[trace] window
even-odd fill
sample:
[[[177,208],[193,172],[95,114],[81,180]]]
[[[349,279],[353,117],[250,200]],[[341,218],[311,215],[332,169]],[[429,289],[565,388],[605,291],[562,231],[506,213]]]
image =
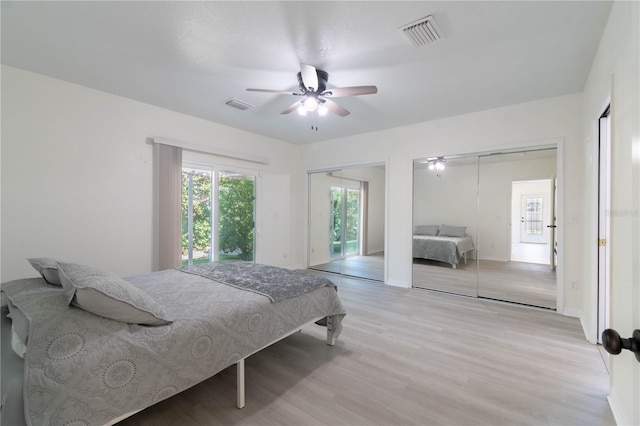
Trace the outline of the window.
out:
[[[241,173],[217,170],[200,166],[191,167],[184,165],[182,172],[182,265],[189,265],[214,261],[237,260],[253,261],[254,257],[255,199],[255,176]]]

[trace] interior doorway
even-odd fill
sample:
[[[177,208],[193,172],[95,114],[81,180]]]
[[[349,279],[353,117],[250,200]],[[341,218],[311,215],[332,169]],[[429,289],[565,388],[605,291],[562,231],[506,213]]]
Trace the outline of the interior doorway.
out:
[[[553,219],[553,208],[552,179],[541,179],[537,180],[513,181],[511,193],[511,261],[551,265],[552,245],[551,227]]]

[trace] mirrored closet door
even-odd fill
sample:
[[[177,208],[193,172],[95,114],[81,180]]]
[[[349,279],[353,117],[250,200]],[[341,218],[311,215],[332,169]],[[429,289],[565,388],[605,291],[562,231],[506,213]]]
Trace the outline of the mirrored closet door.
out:
[[[372,166],[336,169],[309,173],[309,227],[308,268],[379,281],[384,281],[384,219],[385,165]]]
[[[504,153],[471,154],[467,156],[447,156],[414,160],[413,234],[412,238],[413,264],[413,286],[475,297],[480,297],[555,309],[557,297],[556,274],[557,251],[556,236],[556,148],[546,148]]]
[[[478,169],[478,239],[482,250],[478,265],[478,295],[483,297],[555,309],[557,298],[556,271],[556,148],[540,150],[479,156]]]
[[[414,228],[412,245],[413,257],[413,286],[477,297],[477,266],[475,261],[477,248],[477,156],[450,156],[433,159],[421,159],[414,162],[413,224]]]

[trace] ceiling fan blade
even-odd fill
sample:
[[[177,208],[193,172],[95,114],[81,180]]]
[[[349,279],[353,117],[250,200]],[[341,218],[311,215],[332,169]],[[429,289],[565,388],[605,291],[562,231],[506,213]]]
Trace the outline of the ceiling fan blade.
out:
[[[298,93],[295,93],[289,90],[290,91],[284,90],[266,89],[252,88],[248,88],[245,90],[250,91],[257,92],[276,93],[287,94],[298,95]]]
[[[378,91],[376,86],[353,86],[351,87],[334,88],[327,90],[322,94],[323,96],[340,97],[353,96],[370,94],[374,94]]]
[[[297,110],[297,109],[301,104],[302,101],[297,101],[291,105],[287,108],[281,112],[282,115],[291,113],[293,111]]]
[[[323,99],[324,101],[323,105],[324,104],[329,110],[338,115],[342,117],[344,117],[350,114],[350,112],[346,109],[337,103],[331,100],[327,99]]]
[[[304,86],[310,91],[317,91],[318,87],[318,80],[317,71],[315,67],[311,65],[305,64],[300,64],[301,70],[301,74]]]

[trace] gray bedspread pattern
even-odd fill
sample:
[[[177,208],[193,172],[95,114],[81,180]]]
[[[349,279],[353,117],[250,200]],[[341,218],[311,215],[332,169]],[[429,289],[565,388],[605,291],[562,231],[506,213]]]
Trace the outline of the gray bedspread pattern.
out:
[[[324,286],[336,287],[331,281],[325,278],[300,271],[294,271],[282,268],[242,261],[229,261],[225,262],[216,262],[201,264],[180,268],[181,271],[198,275],[242,289],[252,291],[267,297],[273,302],[279,301],[298,296]]]
[[[413,240],[413,257],[446,262],[452,265],[457,265],[464,254],[474,248],[473,242],[470,237],[454,237],[436,236],[414,235]]]
[[[101,317],[68,305],[63,288],[47,284],[41,277],[3,283],[2,287],[13,304],[24,312],[30,323],[28,344],[25,360],[24,390],[27,425],[101,425],[130,412],[147,407],[197,384],[312,320],[332,314],[337,334],[345,312],[334,288],[325,286],[299,296],[273,303],[268,298],[195,275],[172,269],[127,279],[134,285],[146,292],[163,305],[174,321],[167,326],[143,326],[125,323]]]

